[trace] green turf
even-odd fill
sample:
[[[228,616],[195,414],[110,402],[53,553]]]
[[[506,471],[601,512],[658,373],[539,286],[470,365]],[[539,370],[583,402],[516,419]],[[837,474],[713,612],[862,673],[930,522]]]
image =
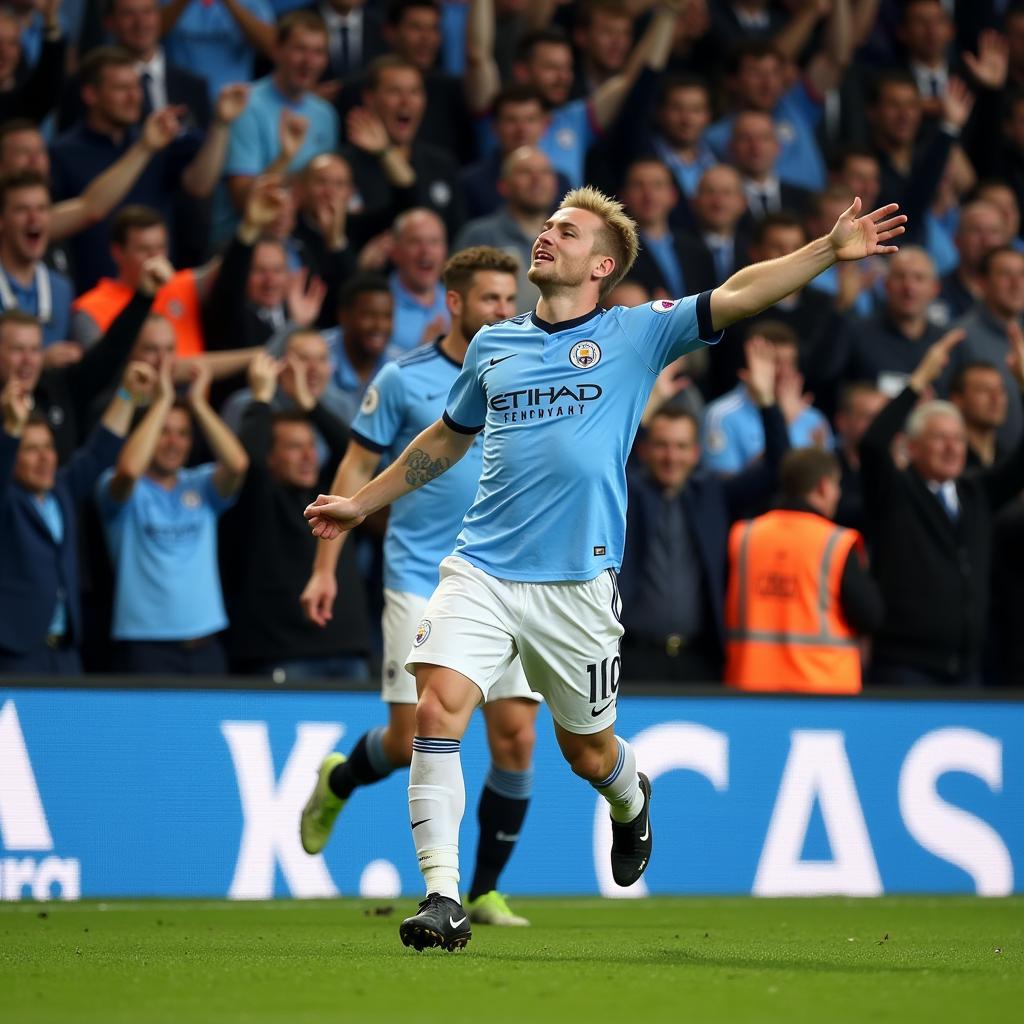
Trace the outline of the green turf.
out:
[[[478,927],[465,953],[406,950],[397,939],[397,924],[412,902],[391,906],[355,901],[248,904],[170,902],[0,905],[0,1020],[7,1024],[178,1024],[348,1021],[405,1022],[463,1021],[538,1024],[549,1021],[623,1022],[823,1022],[1011,1022],[1024,1016],[1024,901],[940,897],[860,900],[651,899],[642,901],[514,900],[512,906],[534,920],[531,929],[501,930]]]

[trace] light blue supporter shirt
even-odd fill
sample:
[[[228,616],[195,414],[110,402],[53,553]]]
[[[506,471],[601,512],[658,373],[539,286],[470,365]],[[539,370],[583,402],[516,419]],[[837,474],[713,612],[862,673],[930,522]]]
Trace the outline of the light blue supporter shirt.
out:
[[[109,468],[98,480],[96,497],[116,575],[112,636],[118,640],[183,640],[206,636],[228,627],[218,570],[217,523],[220,515],[234,503],[234,497],[223,498],[212,483],[216,465],[212,463],[181,470],[174,488],[167,490],[145,476],[140,478],[127,502],[117,503],[110,494],[109,483],[115,470]]]
[[[701,444],[703,465],[717,472],[731,475],[739,472],[764,451],[765,441],[761,414],[742,383],[708,406],[704,420]],[[807,407],[788,427],[789,443],[795,448],[818,446],[821,441],[830,451],[835,443],[827,418],[817,408]]]
[[[442,559],[452,553],[466,512],[472,503],[480,477],[483,446],[479,437],[467,454],[444,474],[398,501],[391,508],[384,543],[384,583],[387,588],[429,597],[438,584],[438,566]],[[383,455],[385,462],[395,461],[414,438],[442,416],[447,397],[462,368],[442,351],[439,343],[409,353],[383,367],[365,393],[360,412],[351,426],[351,438],[364,447]]]
[[[479,487],[454,552],[498,579],[533,582],[588,580],[621,563],[625,529],[626,491],[625,464],[656,375],[674,359],[720,337],[711,328],[710,291],[677,300],[661,300],[631,308],[598,309],[574,320],[548,325],[533,312],[481,329],[471,343],[463,369],[449,395],[444,418],[450,428],[467,434],[484,430],[483,465]]]
[[[433,300],[430,306],[423,305],[399,280],[397,272],[392,272],[388,279],[393,301],[393,323],[389,346],[393,351],[409,351],[435,339],[425,337],[428,326],[436,320],[440,326],[436,334],[446,333],[450,325],[450,318],[446,303],[446,290],[440,282],[435,286]]]
[[[818,192],[825,187],[825,164],[815,133],[822,114],[822,105],[811,96],[802,80],[784,94],[772,114],[780,146],[780,153],[775,169],[779,179],[787,183]],[[704,134],[704,139],[722,162],[728,162],[734,116],[730,115],[711,125]]]
[[[163,44],[169,62],[188,69],[206,78],[211,103],[215,103],[221,88],[226,84],[252,81],[256,52],[222,0],[203,0],[187,4],[171,31],[164,37]],[[275,23],[273,8],[267,0],[239,0],[242,6],[254,16],[268,25]],[[167,6],[172,0],[161,0],[161,6]]]

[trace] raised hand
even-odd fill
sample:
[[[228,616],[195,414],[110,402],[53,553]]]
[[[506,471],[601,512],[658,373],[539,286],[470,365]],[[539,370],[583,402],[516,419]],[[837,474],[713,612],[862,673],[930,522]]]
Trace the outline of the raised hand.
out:
[[[804,392],[804,378],[796,369],[786,368],[779,374],[774,389],[776,402],[787,424],[791,424],[813,405],[813,396]]]
[[[279,123],[279,142],[282,156],[289,164],[301,149],[306,137],[309,125],[308,119],[286,109],[281,112]]]
[[[309,412],[316,404],[317,400],[310,388],[308,366],[305,362],[294,355],[290,355],[285,358],[285,368],[287,376],[282,378],[282,386],[289,391],[289,395],[303,411]]]
[[[383,122],[375,113],[364,107],[355,107],[350,110],[346,120],[347,139],[358,148],[374,156],[380,156],[387,150],[391,143]]]
[[[283,212],[288,200],[282,177],[278,175],[264,175],[257,178],[250,189],[245,208],[245,221],[253,228],[260,231],[266,228]]]
[[[898,205],[894,203],[880,208],[867,215],[859,216],[862,202],[858,196],[849,208],[840,216],[828,237],[837,260],[854,260],[877,254],[888,254],[898,251],[898,247],[885,243],[905,232],[906,215],[897,215]]]
[[[741,376],[751,391],[756,403],[762,406],[772,405],[776,398],[776,359],[775,348],[767,339],[760,335],[754,335],[745,342],[746,370],[741,372]]]
[[[268,353],[261,350],[254,357],[250,363],[248,371],[248,379],[253,400],[270,404],[276,392],[278,379],[282,369],[282,364]]]
[[[954,328],[946,333],[930,346],[909,379],[910,386],[919,394],[923,394],[939,377],[948,364],[952,351],[966,336],[966,331],[961,328]]]
[[[242,83],[232,83],[224,86],[218,95],[215,108],[215,119],[222,124],[230,125],[245,111],[249,97],[249,85]]]
[[[950,77],[946,90],[941,99],[941,113],[942,119],[949,122],[958,128],[963,128],[969,118],[975,102],[975,96],[961,79],[954,77]]]
[[[326,285],[318,276],[314,275],[306,268],[300,268],[291,275],[286,298],[290,321],[300,326],[309,327],[319,315],[327,292]]]
[[[362,271],[369,271],[380,270],[385,267],[393,252],[395,243],[393,234],[390,230],[382,233],[369,240],[361,249],[357,258],[357,266]]]
[[[4,431],[10,436],[19,438],[34,406],[34,401],[26,383],[12,375],[0,394],[0,407],[2,411]]]
[[[198,406],[208,404],[208,394],[212,376],[210,369],[204,361],[197,360],[189,364],[188,371],[189,386],[187,396],[188,402],[193,409]]]
[[[978,35],[978,55],[967,52],[962,53],[963,62],[977,82],[985,88],[996,91],[1004,88],[1008,77],[1009,65],[1009,45],[1007,39],[995,29],[986,29]]]
[[[78,362],[83,358],[84,352],[81,344],[75,341],[65,340],[51,343],[43,351],[43,365],[44,369],[60,368],[68,366]]]
[[[327,540],[331,540],[356,527],[364,521],[366,515],[361,513],[353,499],[330,495],[321,495],[304,510],[304,516],[309,522],[314,536]]]
[[[174,273],[174,267],[165,256],[154,256],[147,259],[143,264],[138,281],[137,288],[142,293],[150,296],[155,295],[158,290],[170,280]]]
[[[129,362],[125,369],[122,379],[122,387],[128,391],[135,406],[147,405],[151,401],[158,382],[158,371],[149,364],[139,361]]]
[[[152,152],[157,152],[167,147],[180,133],[182,129],[181,121],[188,109],[183,105],[164,107],[149,114],[144,122],[141,137],[144,146]]]

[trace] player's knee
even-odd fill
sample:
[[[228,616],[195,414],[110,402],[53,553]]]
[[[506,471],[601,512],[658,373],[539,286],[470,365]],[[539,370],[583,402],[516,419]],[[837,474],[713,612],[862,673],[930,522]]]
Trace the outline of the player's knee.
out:
[[[492,759],[500,768],[513,771],[526,771],[531,766],[536,734],[532,721],[491,735]]]
[[[599,750],[588,746],[581,746],[564,752],[569,766],[576,775],[591,782],[604,778],[602,754]]]
[[[416,734],[420,736],[450,736],[455,725],[455,716],[446,706],[440,695],[429,687],[424,689],[420,695],[416,709],[415,722]]]

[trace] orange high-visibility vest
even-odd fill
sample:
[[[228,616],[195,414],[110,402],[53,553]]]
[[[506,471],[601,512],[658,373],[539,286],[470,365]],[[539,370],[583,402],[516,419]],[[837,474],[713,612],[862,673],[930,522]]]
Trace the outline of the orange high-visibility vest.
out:
[[[843,616],[839,597],[842,574],[852,549],[864,550],[859,532],[843,528],[812,512],[776,510],[750,521],[736,522],[729,535],[730,570],[725,613],[727,641],[725,683],[743,690],[855,694],[862,689],[860,653],[857,638]]]
[[[173,326],[176,342],[176,354],[180,359],[203,354],[205,347],[202,326],[200,298],[194,271],[187,269],[175,273],[166,284],[157,291],[152,307],[153,312],[166,317]],[[94,288],[77,298],[72,305],[72,310],[85,312],[98,326],[103,334],[132,298],[133,290],[118,280],[103,277]]]

